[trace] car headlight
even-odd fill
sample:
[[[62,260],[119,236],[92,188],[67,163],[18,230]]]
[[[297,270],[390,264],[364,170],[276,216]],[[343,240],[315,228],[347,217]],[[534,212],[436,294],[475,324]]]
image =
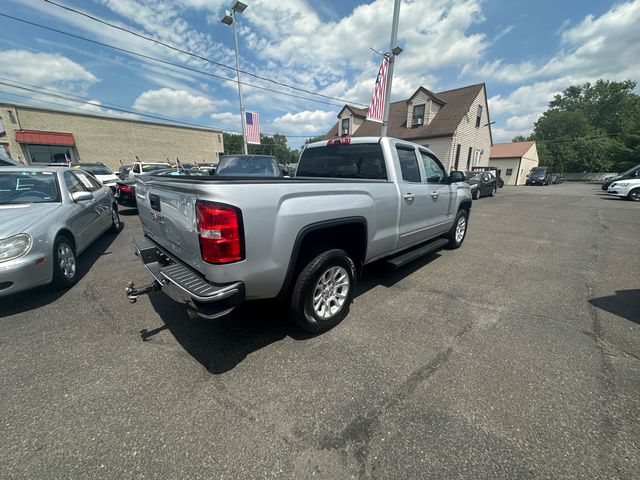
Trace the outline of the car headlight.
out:
[[[474,189],[478,187],[480,185],[478,184],[473,184],[469,187],[472,189]]]
[[[30,249],[32,245],[32,240],[30,235],[24,233],[5,238],[0,240],[0,262],[11,260],[15,259],[27,253]]]
[[[615,185],[619,187],[626,187],[630,184],[627,182],[623,183],[617,183],[613,185]]]

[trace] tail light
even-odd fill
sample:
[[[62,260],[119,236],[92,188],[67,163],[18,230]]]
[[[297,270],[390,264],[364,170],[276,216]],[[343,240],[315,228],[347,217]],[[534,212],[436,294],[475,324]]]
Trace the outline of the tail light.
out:
[[[116,184],[116,189],[120,190],[122,192],[128,193],[132,192],[132,187],[130,186],[118,184]]]
[[[240,211],[232,206],[197,200],[196,205],[197,225],[202,258],[206,263],[221,264],[235,262],[243,259],[243,247],[241,235],[241,228],[242,224]]]

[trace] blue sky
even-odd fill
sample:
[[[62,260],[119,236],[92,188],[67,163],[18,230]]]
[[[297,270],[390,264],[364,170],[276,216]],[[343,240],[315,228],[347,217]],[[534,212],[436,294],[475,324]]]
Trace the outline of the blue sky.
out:
[[[406,98],[421,85],[437,92],[485,81],[495,142],[508,141],[516,134],[529,134],[535,120],[555,94],[572,84],[604,78],[640,80],[640,0],[621,2],[577,0],[550,1],[416,0],[402,2],[398,43],[404,50],[396,63],[392,99]],[[239,132],[240,117],[234,71],[169,49],[40,0],[2,0],[1,13],[180,65],[192,70],[155,62],[0,16],[0,81],[35,90],[31,91],[0,84],[0,101],[34,104],[52,108],[80,109],[115,115],[118,108]],[[246,0],[249,7],[238,19],[241,69],[287,85],[360,104],[368,104],[380,59],[369,48],[388,50],[393,0],[370,1]],[[234,66],[232,30],[218,20],[229,0],[51,0],[221,64]],[[344,102],[311,95],[265,80],[244,75],[243,80],[256,87],[244,86],[245,108],[260,113],[263,134],[282,133],[289,136],[290,146],[299,146],[305,137],[326,133]],[[52,97],[55,92],[67,98]]]

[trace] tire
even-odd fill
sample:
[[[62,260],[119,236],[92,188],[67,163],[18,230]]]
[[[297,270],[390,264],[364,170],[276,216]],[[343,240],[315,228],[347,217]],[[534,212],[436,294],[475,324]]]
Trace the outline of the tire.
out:
[[[347,315],[354,296],[356,285],[356,268],[354,262],[345,251],[338,249],[332,249],[321,253],[311,260],[299,274],[294,287],[290,303],[290,315],[293,321],[305,330],[315,333],[329,330],[341,322]]]
[[[628,195],[627,198],[632,201],[640,201],[640,188],[636,188],[636,189],[631,190]]]
[[[478,200],[480,198],[481,194],[481,188],[479,187],[473,192],[472,197],[474,200]]]
[[[109,232],[114,234],[119,233],[122,229],[123,225],[120,219],[117,204],[113,204],[112,207],[112,223]]]
[[[489,196],[493,197],[497,192],[497,187],[494,187],[491,191],[489,195]]]
[[[67,288],[75,284],[78,278],[77,265],[77,260],[73,243],[66,235],[59,235],[54,242],[53,255],[53,285],[58,288]]]
[[[445,237],[449,240],[449,244],[446,246],[450,249],[455,249],[460,248],[465,239],[468,225],[468,214],[466,210],[461,209],[458,212],[451,228]],[[462,230],[460,232],[458,228],[461,226]]]

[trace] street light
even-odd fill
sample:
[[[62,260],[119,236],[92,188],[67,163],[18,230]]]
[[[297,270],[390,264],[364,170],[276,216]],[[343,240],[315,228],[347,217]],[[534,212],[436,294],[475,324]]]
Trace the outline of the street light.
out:
[[[238,44],[236,26],[236,13],[242,13],[247,8],[246,4],[237,0],[234,0],[230,6],[230,10],[227,10],[221,18],[221,22],[227,25],[232,25],[233,29],[235,54],[236,60],[236,67],[238,88],[240,109],[243,140],[243,151],[246,156],[248,152],[246,137],[245,114],[243,104],[241,80],[240,77],[240,68]]]

